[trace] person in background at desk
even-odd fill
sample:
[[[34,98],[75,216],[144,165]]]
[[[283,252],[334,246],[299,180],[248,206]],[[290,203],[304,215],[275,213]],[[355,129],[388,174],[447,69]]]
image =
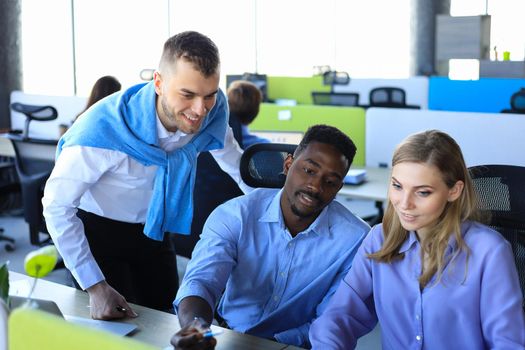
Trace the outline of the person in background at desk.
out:
[[[262,93],[256,85],[251,82],[244,80],[238,80],[231,83],[227,90],[228,102],[230,110],[230,118],[236,118],[241,123],[242,141],[243,150],[256,143],[269,143],[270,141],[266,139],[258,137],[249,132],[248,125],[252,123],[258,114],[263,97]]]
[[[314,349],[351,349],[355,347],[357,339],[371,330],[380,321],[383,349],[525,349],[525,324],[520,286],[511,246],[499,233],[473,220],[476,216],[476,201],[474,189],[459,146],[451,137],[441,131],[431,130],[410,136],[398,146],[393,155],[389,201],[382,224],[373,227],[361,246],[350,271],[341,284],[324,313],[311,325],[310,340]]]
[[[340,204],[333,200],[343,184],[343,180],[357,151],[352,141],[338,129],[323,124],[309,128],[294,154],[284,160],[285,185],[283,189],[258,189],[247,195],[235,198],[218,207],[209,217],[194,251],[174,304],[182,329],[172,337],[172,344],[179,349],[191,348],[203,337],[192,323],[196,316],[210,323],[213,318],[216,301],[220,298],[217,313],[224,321],[223,325],[237,331],[298,346],[309,346],[308,333],[311,322],[321,314],[341,280],[350,268],[355,253],[370,227]],[[213,347],[216,339],[206,339],[202,348]]]
[[[115,77],[111,76],[103,76],[97,80],[93,86],[85,107],[74,119],[71,124],[75,122],[78,118],[94,104],[103,98],[121,90],[121,84]],[[59,124],[60,132],[59,130],[60,137],[68,130],[69,126],[65,124]]]
[[[116,92],[121,90],[121,84],[115,77],[111,76],[103,76],[97,80],[93,86],[85,107],[83,111],[82,111],[75,117],[74,122],[86,111],[93,105],[100,100]]]
[[[168,39],[165,44],[159,66],[151,82],[134,86],[126,90],[112,95],[95,104],[78,119],[59,142],[56,165],[46,185],[43,200],[44,214],[50,234],[65,263],[82,289],[88,290],[92,317],[98,319],[119,318],[136,315],[126,301],[161,310],[170,310],[178,287],[176,257],[167,232],[189,234],[192,220],[193,204],[192,198],[196,160],[199,152],[209,150],[224,171],[230,174],[245,191],[250,189],[241,182],[239,171],[240,158],[242,153],[228,125],[228,109],[226,97],[219,89],[220,66],[218,49],[208,37],[196,32],[183,32]]]

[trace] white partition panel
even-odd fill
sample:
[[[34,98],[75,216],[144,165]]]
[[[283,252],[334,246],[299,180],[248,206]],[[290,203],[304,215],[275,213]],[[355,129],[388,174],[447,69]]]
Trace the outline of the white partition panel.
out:
[[[36,138],[57,140],[59,136],[59,125],[62,124],[70,125],[77,114],[83,110],[88,99],[84,97],[68,96],[57,96],[37,95],[27,94],[21,91],[13,91],[11,94],[11,103],[17,102],[32,105],[50,105],[56,108],[59,116],[56,120],[43,122],[37,121],[31,121],[29,129],[29,137]],[[26,118],[23,114],[11,110],[11,128],[23,130]]]
[[[392,154],[397,144],[410,134],[429,129],[437,129],[446,132],[456,140],[462,149],[465,160],[468,166],[487,164],[501,164],[525,166],[525,116],[516,114],[497,114],[417,110],[380,108],[369,108],[366,114],[366,166],[377,166],[382,163],[390,166]]]
[[[351,79],[349,85],[334,85],[334,92],[357,92],[360,96],[359,100],[360,104],[365,105],[369,104],[369,94],[371,89],[378,87],[398,87],[404,89],[406,93],[406,103],[410,105],[417,105],[424,109],[428,109],[428,101],[429,79],[426,77],[421,76],[404,79]]]

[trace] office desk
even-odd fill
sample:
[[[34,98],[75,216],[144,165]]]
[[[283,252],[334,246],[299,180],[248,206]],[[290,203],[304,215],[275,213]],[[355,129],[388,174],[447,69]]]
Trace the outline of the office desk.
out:
[[[362,218],[372,226],[381,222],[384,214],[383,204],[387,199],[388,188],[390,183],[391,168],[365,167],[367,180],[363,183],[359,185],[344,185],[342,189],[338,192],[339,195],[353,199],[358,199],[373,200],[378,211],[376,215]]]
[[[18,156],[31,159],[34,159],[38,161],[49,161],[54,162],[55,158],[56,148],[58,140],[37,139],[33,138],[25,139],[20,135],[16,134],[0,134],[1,139],[2,138],[11,143],[11,147],[10,149],[6,146],[0,147],[0,154],[4,154],[8,155],[8,152],[12,152],[12,156],[16,156],[17,151]],[[16,145],[17,150],[15,150],[13,145]],[[4,140],[0,144],[5,144]]]
[[[344,185],[338,194],[351,198],[372,200],[382,202],[384,202],[387,198],[388,187],[390,183],[390,178],[391,168],[365,167],[367,180],[363,183],[359,185]]]
[[[0,156],[15,157],[14,149],[13,148],[11,143],[9,139],[7,139],[4,135],[6,134],[0,134]]]
[[[168,346],[172,335],[180,328],[177,316],[137,305],[130,304],[139,317],[120,321],[136,324],[139,328],[130,335],[133,339],[153,345],[163,349]],[[33,297],[37,299],[53,300],[64,314],[89,318],[89,301],[87,293],[67,286],[39,279],[34,292]],[[224,333],[217,337],[217,350],[245,349],[262,350],[285,349],[288,345],[249,335],[243,334],[224,328]],[[25,288],[20,288],[16,281],[26,280],[31,286],[33,279],[25,275],[10,271],[9,276],[11,285],[10,294],[14,295],[27,296]],[[212,330],[221,327],[212,326]]]

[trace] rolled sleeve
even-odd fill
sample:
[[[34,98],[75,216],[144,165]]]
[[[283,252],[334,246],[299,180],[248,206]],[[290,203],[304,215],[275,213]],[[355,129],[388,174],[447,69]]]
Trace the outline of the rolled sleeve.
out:
[[[191,296],[199,296],[208,302],[210,306],[214,309],[217,301],[225,287],[227,281],[233,268],[236,263],[236,245],[238,233],[236,226],[237,219],[229,213],[232,209],[227,204],[219,207],[211,213],[203,229],[203,232],[193,252],[192,257],[187,267],[185,275],[174,301],[174,307],[177,311],[180,303],[184,298]]]
[[[197,296],[203,298],[209,305],[214,310],[216,297],[215,297],[214,293],[207,289],[206,287],[199,283],[194,281],[192,281],[180,286],[179,290],[173,303],[176,313],[178,313],[178,307],[181,301],[185,298],[191,296]]]

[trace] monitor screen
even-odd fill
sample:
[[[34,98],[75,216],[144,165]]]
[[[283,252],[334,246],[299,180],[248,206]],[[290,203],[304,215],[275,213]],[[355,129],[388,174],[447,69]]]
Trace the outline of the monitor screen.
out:
[[[303,137],[303,132],[295,131],[268,131],[250,130],[250,133],[259,137],[264,138],[269,140],[273,143],[282,143],[298,145]]]
[[[257,86],[261,91],[263,95],[263,102],[269,102],[268,98],[267,89],[267,78],[266,74],[249,73],[245,73],[240,75],[226,75],[226,87],[228,88],[233,81],[240,80],[246,80],[251,82]]]

